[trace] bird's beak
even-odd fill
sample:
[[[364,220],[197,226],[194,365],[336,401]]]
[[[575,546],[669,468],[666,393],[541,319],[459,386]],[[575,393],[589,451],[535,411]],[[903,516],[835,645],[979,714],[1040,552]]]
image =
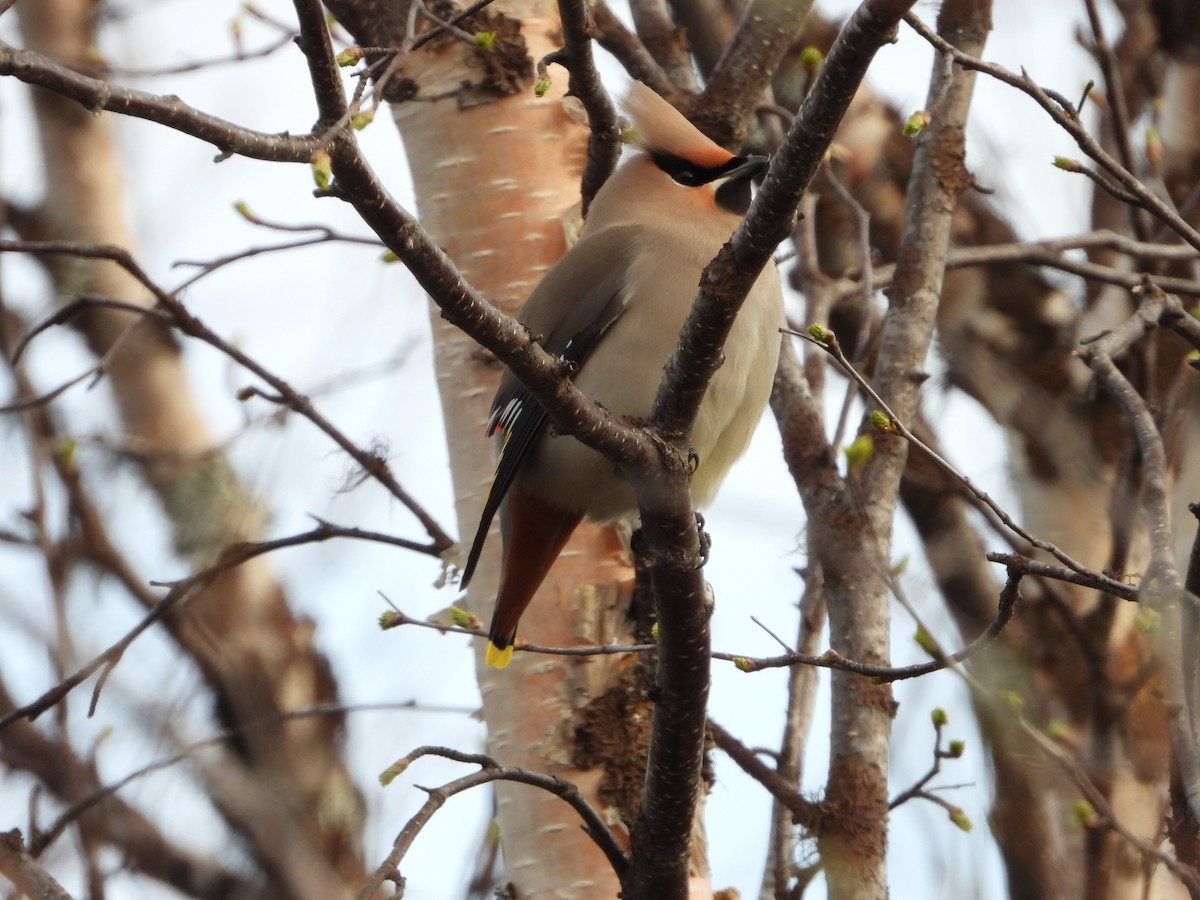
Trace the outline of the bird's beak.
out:
[[[733,167],[726,172],[723,177],[730,179],[750,179],[764,171],[769,166],[770,158],[764,155],[746,155],[732,158],[729,164]]]

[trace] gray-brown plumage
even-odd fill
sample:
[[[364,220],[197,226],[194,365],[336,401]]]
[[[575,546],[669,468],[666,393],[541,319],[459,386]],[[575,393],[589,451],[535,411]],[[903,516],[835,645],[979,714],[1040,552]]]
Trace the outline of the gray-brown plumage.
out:
[[[706,266],[735,230],[750,201],[750,177],[766,168],[766,157],[737,157],[710,141],[664,100],[643,85],[634,83],[624,105],[635,125],[638,152],[622,164],[595,196],[581,238],[536,287],[518,317],[548,350],[578,364],[575,381],[582,392],[618,416],[646,417]],[[637,512],[634,490],[607,459],[572,438],[551,435],[546,414],[511,373],[506,373],[496,396],[488,433],[503,433],[496,473],[463,575],[464,588],[473,572],[493,517],[499,509],[504,547],[501,577],[487,655],[488,664],[503,667],[509,661],[518,621],[581,518],[608,521]],[[778,357],[783,311],[778,273],[768,264],[752,288],[725,345],[725,362],[712,379],[700,409],[690,443],[700,461],[690,484],[696,507],[710,503],[733,462],[745,449],[767,401]]]

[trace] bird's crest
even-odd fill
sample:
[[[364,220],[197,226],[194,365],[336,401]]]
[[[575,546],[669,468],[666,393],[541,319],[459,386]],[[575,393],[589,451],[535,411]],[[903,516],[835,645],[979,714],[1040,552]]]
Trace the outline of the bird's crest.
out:
[[[668,102],[643,83],[634,80],[622,103],[623,110],[632,119],[635,130],[633,141],[649,153],[665,153],[685,159],[704,168],[715,168],[728,162],[733,155],[704,135],[676,109]]]

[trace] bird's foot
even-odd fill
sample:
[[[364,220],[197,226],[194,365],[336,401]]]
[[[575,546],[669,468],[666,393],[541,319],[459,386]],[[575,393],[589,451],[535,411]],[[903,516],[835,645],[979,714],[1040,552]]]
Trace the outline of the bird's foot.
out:
[[[698,541],[700,550],[700,558],[694,568],[698,570],[704,568],[708,563],[712,546],[712,541],[711,537],[705,529],[705,521],[704,516],[698,512],[695,515]]]
[[[629,541],[631,551],[635,558],[642,559],[646,557],[647,553],[647,547],[642,528],[640,526],[632,530]]]
[[[712,544],[712,539],[705,529],[705,520],[703,515],[697,511],[695,518],[699,548],[699,558],[692,570],[698,570],[704,568],[709,561]],[[630,538],[630,548],[637,559],[642,560],[649,566],[653,566],[656,560],[648,545],[640,527],[632,532]]]

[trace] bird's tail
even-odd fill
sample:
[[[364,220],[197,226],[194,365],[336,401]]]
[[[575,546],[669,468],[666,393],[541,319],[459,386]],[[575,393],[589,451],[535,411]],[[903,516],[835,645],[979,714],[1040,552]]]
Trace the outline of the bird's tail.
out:
[[[507,496],[507,517],[501,578],[485,657],[486,665],[504,669],[510,661],[519,621],[559,554],[582,519],[582,514],[558,508],[514,484]]]

